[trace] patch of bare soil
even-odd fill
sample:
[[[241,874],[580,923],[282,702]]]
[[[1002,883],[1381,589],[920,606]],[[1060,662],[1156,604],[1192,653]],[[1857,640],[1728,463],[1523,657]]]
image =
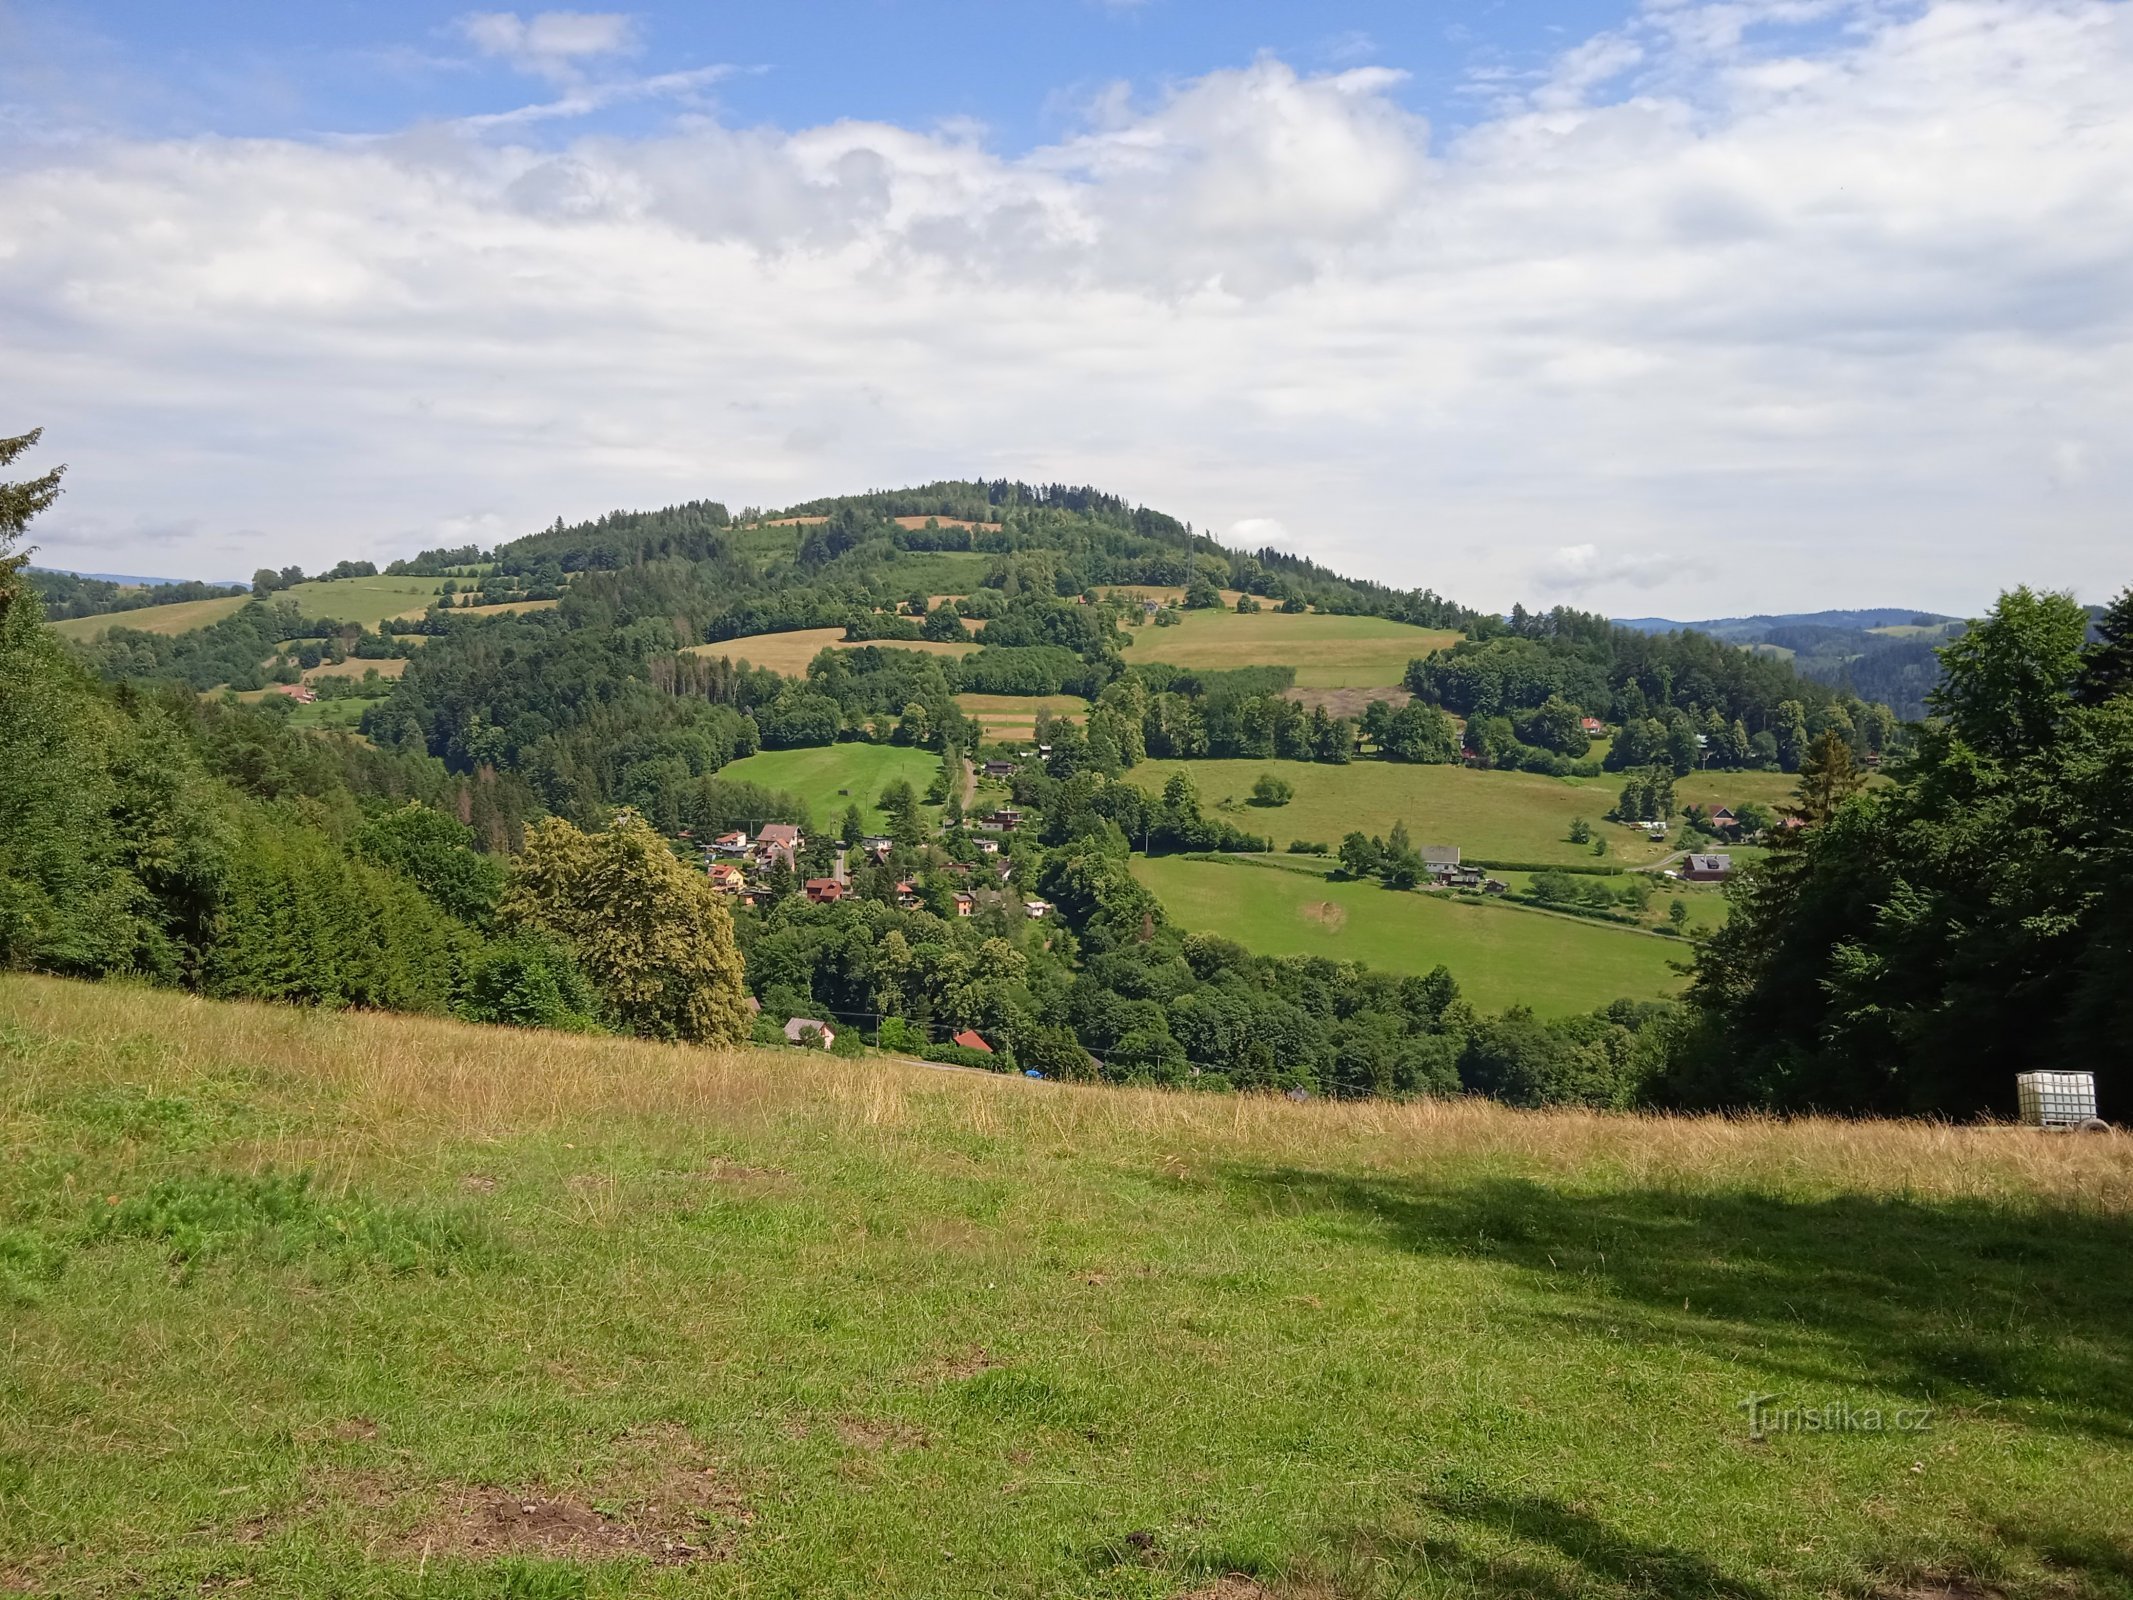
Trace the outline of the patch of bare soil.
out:
[[[715,1158],[704,1168],[669,1175],[684,1182],[697,1183],[712,1183],[750,1191],[784,1191],[796,1187],[792,1174],[786,1169],[770,1166],[753,1166],[721,1158]]]
[[[1177,1600],[1276,1600],[1275,1591],[1240,1573],[1231,1573],[1180,1595]]]
[[[1000,1364],[982,1346],[972,1345],[956,1355],[940,1360],[925,1370],[924,1376],[935,1381],[953,1381],[971,1378]]]
[[[587,1560],[642,1558],[664,1566],[726,1558],[753,1515],[747,1504],[707,1459],[685,1428],[658,1423],[623,1435],[612,1483],[570,1493],[547,1487],[446,1486],[434,1514],[400,1540],[406,1550],[482,1558],[516,1554]]]
[[[843,1417],[838,1419],[835,1426],[840,1440],[849,1447],[874,1453],[887,1449],[921,1449],[930,1446],[930,1438],[922,1431],[904,1423],[856,1417]]]
[[[491,1175],[477,1174],[467,1174],[461,1181],[461,1189],[472,1194],[486,1195],[495,1193],[500,1186],[499,1180]]]
[[[1329,716],[1359,719],[1371,701],[1383,700],[1396,710],[1410,703],[1414,696],[1405,687],[1388,686],[1373,688],[1293,688],[1283,691],[1283,697],[1308,709],[1324,709]]]
[[[1333,901],[1322,901],[1305,905],[1302,914],[1306,919],[1330,932],[1339,932],[1344,926],[1349,914],[1344,907]]]
[[[1945,1579],[1928,1581],[1901,1588],[1877,1591],[1874,1600],[2004,1600],[2001,1592],[1964,1577],[1953,1577]]]

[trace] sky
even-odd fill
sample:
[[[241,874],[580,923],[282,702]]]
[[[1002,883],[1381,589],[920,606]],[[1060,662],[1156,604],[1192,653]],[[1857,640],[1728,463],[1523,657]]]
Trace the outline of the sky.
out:
[[[67,495],[36,527],[42,565],[210,578],[501,539],[608,510],[714,497],[737,509],[960,476],[1096,483],[1244,547],[1280,546],[1350,572],[1502,609],[1515,602],[1683,617],[1889,604],[1971,615],[2016,582],[2108,599],[2133,566],[2133,0],[798,0],[542,12],[399,4],[0,0],[0,434],[45,428],[36,463],[67,462]]]

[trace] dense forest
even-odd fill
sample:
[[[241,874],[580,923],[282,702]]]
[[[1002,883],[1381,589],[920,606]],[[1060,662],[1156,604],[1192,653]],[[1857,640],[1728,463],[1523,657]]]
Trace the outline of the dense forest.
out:
[[[0,647],[8,700],[0,741],[0,960],[79,975],[129,973],[218,994],[449,1012],[477,1020],[729,1039],[751,1028],[742,1010],[856,1020],[891,1046],[953,1054],[945,1035],[975,1028],[1010,1062],[1053,1074],[1360,1095],[1483,1092],[1514,1102],[2002,1110],[2007,1049],[2093,1048],[2124,1020],[2100,972],[2125,949],[2111,833],[2096,805],[2123,764],[2124,698],[2057,600],[2016,597],[1949,651],[1950,681],[1922,729],[1776,659],[1692,633],[1651,635],[1568,610],[1488,617],[1433,595],[1354,582],[1277,552],[1231,552],[1173,519],[1087,488],[948,483],[736,516],[712,501],[553,527],[500,547],[429,551],[387,572],[460,578],[465,594],[552,592],[553,609],[492,617],[447,595],[423,617],[374,629],[308,615],[273,582],[223,622],[171,638],[115,627],[93,645],[62,646],[11,558]],[[1266,850],[1272,843],[1206,812],[1182,771],[1157,796],[1123,779],[1146,758],[1444,762],[1562,774],[1620,770],[1649,790],[1700,767],[1772,768],[1800,774],[1802,827],[1743,879],[1735,922],[1703,947],[1688,1004],[1621,1004],[1578,1019],[1478,1015],[1446,972],[1405,979],[1325,960],[1264,958],[1224,939],[1179,931],[1126,867],[1132,852]],[[1106,592],[1126,583],[1183,589],[1186,608],[1225,603],[1382,616],[1460,630],[1461,643],[1409,666],[1405,690],[1347,717],[1297,703],[1289,667],[1196,671],[1133,661],[1147,604]],[[852,873],[850,896],[819,905],[796,891],[858,827],[723,772],[750,752],[849,740],[905,745],[937,759],[940,828],[920,828],[908,791],[886,853]],[[1045,758],[1014,770],[1013,798],[1030,820],[986,857],[960,807],[961,775],[983,746],[956,695],[1085,695],[1086,719],[1039,723]],[[240,705],[233,695],[329,661],[406,658],[402,677],[369,689],[359,738],[290,729],[285,705]],[[753,907],[727,913],[683,840],[797,822],[810,842]],[[725,641],[810,626],[844,633],[795,677],[748,665]],[[9,543],[58,487],[51,476],[8,488]],[[2014,1017],[2032,995],[2053,1001],[2050,1026],[1971,1027],[1972,1010]],[[1972,987],[1928,978],[1961,932]],[[658,914],[622,916],[597,886],[621,881]],[[2023,699],[2021,747],[1992,730],[2011,693]],[[995,864],[997,891],[973,912],[956,896]],[[921,639],[971,640],[962,656],[890,648]],[[2050,662],[2011,664],[2048,635]]]

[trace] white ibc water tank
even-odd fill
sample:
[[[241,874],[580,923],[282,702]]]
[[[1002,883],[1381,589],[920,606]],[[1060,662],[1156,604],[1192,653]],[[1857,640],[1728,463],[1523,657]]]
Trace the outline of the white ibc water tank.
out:
[[[2097,1119],[2097,1107],[2094,1074],[2086,1072],[2034,1072],[2017,1075],[2021,1119],[2026,1125],[2042,1128],[2077,1127]]]

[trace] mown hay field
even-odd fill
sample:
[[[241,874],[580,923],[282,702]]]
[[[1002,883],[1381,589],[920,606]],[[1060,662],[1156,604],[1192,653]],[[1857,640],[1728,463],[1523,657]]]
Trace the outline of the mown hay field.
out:
[[[724,657],[792,677],[804,677],[807,667],[823,649],[860,648],[860,643],[846,640],[841,626],[744,636],[692,647],[686,653],[715,658]],[[935,654],[962,655],[978,648],[973,642],[879,640],[863,643]]]
[[[29,1593],[447,1596],[681,1595],[1723,1597],[1732,1600],[1997,1592],[2017,1600],[2126,1594],[2133,1539],[2133,1152],[2123,1138],[2049,1137],[2008,1128],[1519,1114],[1483,1104],[1349,1105],[1066,1086],[785,1052],[717,1051],[250,1006],[20,976],[0,978],[1,1586]],[[1844,1429],[1748,1428],[1748,1397],[1765,1417],[1831,1407]]]
[[[47,624],[59,635],[85,642],[101,637],[116,627],[148,633],[173,636],[207,626],[234,614],[247,602],[243,596],[165,604],[91,616],[65,619]]]

